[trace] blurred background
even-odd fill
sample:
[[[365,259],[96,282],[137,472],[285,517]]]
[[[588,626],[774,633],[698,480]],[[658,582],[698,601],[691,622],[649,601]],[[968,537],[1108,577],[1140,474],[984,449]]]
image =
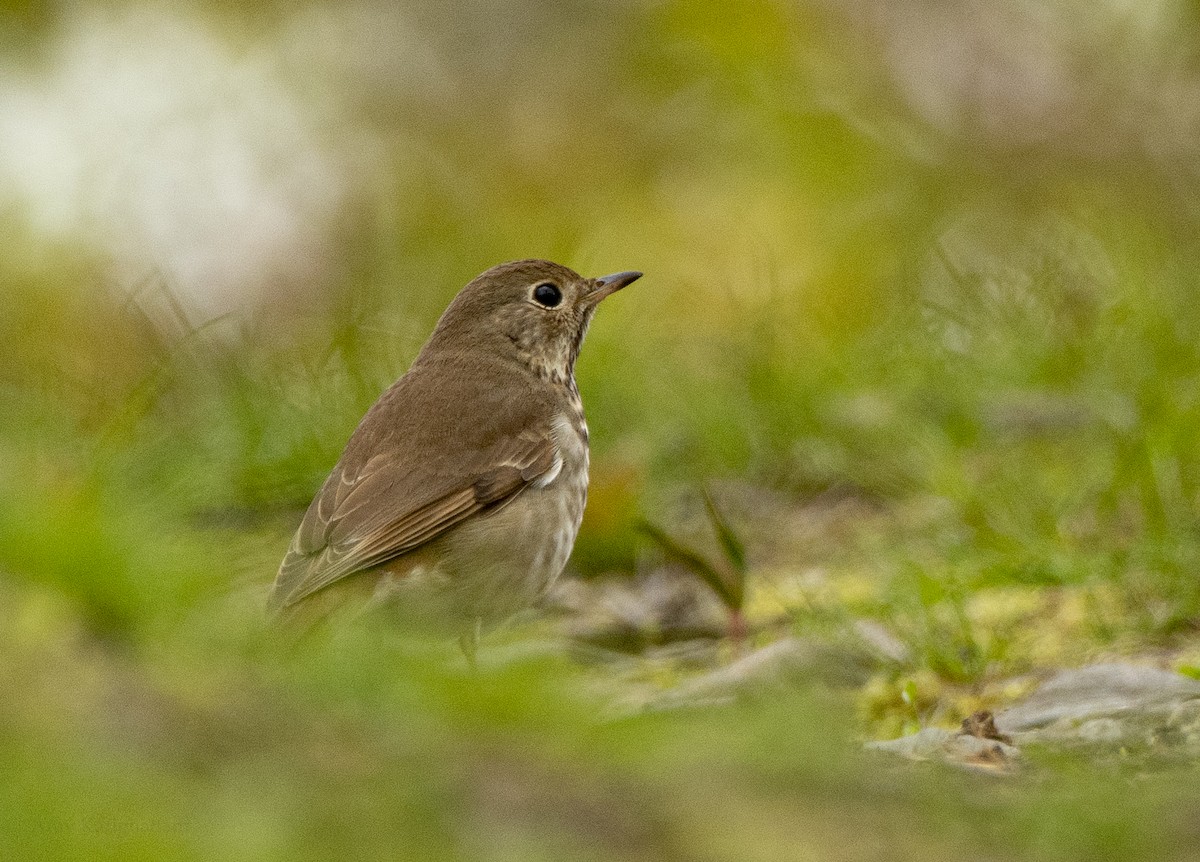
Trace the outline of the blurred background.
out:
[[[1200,250],[1200,7],[1186,0],[597,2],[7,2],[0,3],[0,718],[0,857],[16,859],[396,858],[565,859],[1018,858],[1187,858],[1200,804],[1165,778],[1142,778],[1133,803],[1116,783],[1070,768],[1048,786],[992,795],[958,775],[895,774],[853,756],[859,740],[890,737],[1008,702],[1046,670],[1118,655],[1200,675]],[[405,369],[454,292],[489,265],[546,256],[590,275],[637,268],[647,276],[597,315],[577,370],[593,433],[592,497],[566,583],[542,608],[495,637],[476,675],[439,644],[412,644],[385,625],[347,624],[289,644],[262,621],[262,599],[297,521],[367,406]],[[646,709],[689,679],[786,637],[823,645],[843,673],[731,708]],[[748,641],[728,638],[730,610],[748,621]]]

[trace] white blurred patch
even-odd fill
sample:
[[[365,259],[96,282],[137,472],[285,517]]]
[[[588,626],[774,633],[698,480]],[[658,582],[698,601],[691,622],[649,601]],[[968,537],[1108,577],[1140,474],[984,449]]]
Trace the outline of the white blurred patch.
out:
[[[1200,113],[1200,85],[1186,37],[1191,26],[1186,5],[1165,0],[1063,0],[1054,4],[1028,0],[965,0],[939,4],[924,0],[824,0],[831,7],[843,10],[874,40],[887,73],[907,107],[936,130],[1016,153],[1045,144],[1090,158],[1125,158],[1150,153],[1169,165],[1173,159],[1194,159]]]
[[[81,240],[112,258],[117,280],[132,287],[152,275],[162,278],[199,321],[250,304],[265,290],[293,290],[318,277],[330,265],[337,220],[373,149],[366,133],[351,127],[329,107],[335,100],[304,92],[285,76],[273,47],[238,49],[200,16],[172,7],[121,13],[90,11],[78,5],[35,70],[7,69],[0,83],[0,206],[19,209],[34,229],[55,238]]]

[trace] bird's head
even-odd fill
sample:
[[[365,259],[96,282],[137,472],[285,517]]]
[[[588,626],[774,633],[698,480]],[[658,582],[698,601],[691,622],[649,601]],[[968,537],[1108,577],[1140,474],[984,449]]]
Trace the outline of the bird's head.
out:
[[[481,274],[464,287],[442,315],[426,350],[486,350],[515,355],[538,375],[557,383],[567,383],[572,378],[575,361],[596,306],[605,298],[641,277],[641,272],[626,271],[598,278],[584,278],[570,269],[549,261],[532,259],[500,264]]]

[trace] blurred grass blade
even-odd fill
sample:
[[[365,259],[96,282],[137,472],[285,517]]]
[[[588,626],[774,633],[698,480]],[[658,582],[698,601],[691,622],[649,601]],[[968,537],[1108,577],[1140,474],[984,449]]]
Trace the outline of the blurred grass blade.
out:
[[[733,567],[742,580],[747,570],[745,550],[744,545],[717,508],[713,499],[707,488],[702,488],[701,491],[708,515],[724,554]]]
[[[723,574],[709,562],[697,553],[685,547],[665,533],[662,529],[644,519],[640,519],[637,528],[655,542],[669,559],[683,566],[696,575],[717,593],[722,602],[731,610],[740,611],[744,598],[741,586],[741,578],[732,579]]]

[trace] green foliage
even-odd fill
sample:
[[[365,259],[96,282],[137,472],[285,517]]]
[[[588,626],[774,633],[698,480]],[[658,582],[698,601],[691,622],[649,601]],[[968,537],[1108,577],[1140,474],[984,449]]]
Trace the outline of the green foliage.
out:
[[[339,106],[322,139],[349,140],[341,166],[380,162],[339,207],[332,246],[291,282],[262,276],[262,296],[221,319],[201,324],[167,259],[150,275],[114,267],[103,239],[122,230],[124,211],[61,230],[31,202],[4,204],[0,292],[0,859],[403,859],[1190,858],[1200,798],[1181,773],[1111,773],[1071,761],[1005,784],[939,771],[893,771],[857,755],[859,739],[917,729],[1006,701],[1006,681],[1096,656],[1147,653],[1195,677],[1200,659],[1200,333],[1195,33],[1186,10],[1164,2],[1140,11],[1064,2],[1035,15],[1020,4],[791,4],[702,2],[649,4],[472,3],[452,14],[405,2],[391,24],[338,32],[335,4],[253,4],[180,19],[259,56],[313,105]],[[291,531],[367,405],[405,368],[457,287],[492,263],[525,256],[551,256],[590,274],[637,267],[648,275],[600,309],[577,369],[593,435],[593,494],[572,567],[591,576],[681,561],[751,624],[757,646],[780,633],[847,640],[867,621],[897,642],[866,687],[840,697],[802,687],[729,706],[610,717],[631,688],[614,663],[582,664],[541,647],[547,624],[529,621],[484,646],[476,675],[450,649],[366,620],[327,627],[296,644],[265,626],[260,605]],[[0,3],[5,59],[32,75],[61,63],[55,39],[79,22],[64,5]],[[695,671],[669,654],[638,658],[632,675],[664,688]],[[122,168],[112,186],[137,190],[137,165],[156,153],[113,144]],[[50,173],[107,202],[103,180],[63,164]],[[636,511],[654,543],[638,542]]]
[[[701,553],[686,546],[666,533],[663,529],[646,520],[641,520],[638,525],[641,531],[653,541],[669,562],[679,565],[696,576],[712,590],[731,613],[737,614],[742,611],[745,599],[747,568],[745,551],[742,541],[728,524],[717,508],[707,489],[701,491],[706,513],[716,535],[721,553],[725,559],[722,563],[713,563]]]

